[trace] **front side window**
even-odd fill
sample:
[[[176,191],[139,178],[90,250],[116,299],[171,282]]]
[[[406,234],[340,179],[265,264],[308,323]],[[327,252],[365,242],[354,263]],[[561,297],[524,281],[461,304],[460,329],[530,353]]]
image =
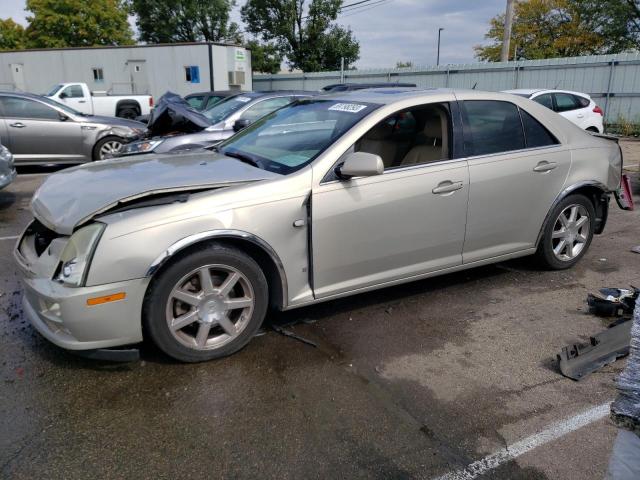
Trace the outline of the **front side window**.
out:
[[[550,94],[543,94],[533,98],[533,102],[534,101],[552,110],[553,110],[553,102],[552,95]]]
[[[556,93],[555,96],[556,107],[556,111],[559,112],[569,111],[577,109],[581,107],[576,97],[570,94],[562,93]]]
[[[252,122],[275,110],[284,106],[292,102],[291,97],[281,97],[277,98],[274,98],[261,101],[250,107],[241,115],[241,119],[246,119]]]
[[[81,86],[79,85],[70,85],[65,88],[60,94],[66,98],[83,98],[84,94]]]
[[[267,115],[221,144],[217,149],[223,154],[240,159],[259,167],[280,174],[289,174],[307,165],[367,115],[377,109],[380,105],[361,102],[356,103],[332,100],[313,100],[302,100],[275,111]]]
[[[196,109],[201,109],[203,104],[204,96],[191,96],[186,99],[190,106]]]
[[[517,106],[512,103],[501,101],[472,100],[463,102],[463,114],[465,118],[464,138],[465,152],[467,156],[485,155],[525,149],[525,140],[519,113]]]
[[[429,163],[450,158],[450,119],[449,108],[447,104],[429,104],[397,112],[376,125],[360,138],[354,146],[354,151],[360,151],[380,155],[386,170],[408,166]]]
[[[8,118],[18,118],[44,120],[59,120],[59,115],[57,111],[39,102],[25,98],[11,97],[4,97],[0,96],[0,104],[2,108],[3,115]]]

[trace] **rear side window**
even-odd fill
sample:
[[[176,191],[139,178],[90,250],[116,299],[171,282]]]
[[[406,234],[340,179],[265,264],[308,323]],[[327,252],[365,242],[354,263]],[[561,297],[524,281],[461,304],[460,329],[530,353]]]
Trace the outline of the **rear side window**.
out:
[[[577,96],[574,96],[581,108],[585,108],[589,106],[590,102],[589,99],[579,96],[575,95]]]
[[[552,110],[553,110],[553,102],[551,94],[544,94],[531,99],[534,101]]]
[[[564,93],[555,93],[556,109],[557,112],[561,112],[573,110],[580,108],[582,108],[579,103],[577,98],[573,95]]]
[[[512,103],[501,101],[472,100],[463,102],[463,108],[465,117],[464,142],[466,156],[484,155],[525,149],[525,140],[518,108]]]
[[[196,109],[201,109],[203,105],[204,96],[190,96],[190,97],[186,99],[190,106]]]
[[[538,121],[525,111],[521,109],[520,111],[526,139],[526,144],[527,148],[533,148],[554,145],[559,143],[555,137]]]

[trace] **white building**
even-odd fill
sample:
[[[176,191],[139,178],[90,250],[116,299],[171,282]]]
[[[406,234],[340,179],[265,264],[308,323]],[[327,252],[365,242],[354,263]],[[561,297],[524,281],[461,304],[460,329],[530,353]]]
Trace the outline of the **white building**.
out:
[[[17,51],[0,51],[0,90],[21,91],[42,94],[47,93],[54,84],[65,82],[86,82],[92,91],[107,91],[114,94],[150,94],[157,98],[168,90],[183,96],[198,91],[238,89],[252,90],[251,52],[245,48],[233,45],[212,43],[183,43],[178,44],[50,49],[37,49]]]

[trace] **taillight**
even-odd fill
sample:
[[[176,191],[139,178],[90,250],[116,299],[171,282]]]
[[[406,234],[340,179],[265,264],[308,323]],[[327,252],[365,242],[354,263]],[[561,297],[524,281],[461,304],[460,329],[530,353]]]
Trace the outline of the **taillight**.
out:
[[[154,103],[153,97],[151,95],[149,98],[149,107],[153,107]]]
[[[604,116],[604,113],[602,109],[597,105],[596,105],[593,110],[593,112],[602,115],[600,116]]]

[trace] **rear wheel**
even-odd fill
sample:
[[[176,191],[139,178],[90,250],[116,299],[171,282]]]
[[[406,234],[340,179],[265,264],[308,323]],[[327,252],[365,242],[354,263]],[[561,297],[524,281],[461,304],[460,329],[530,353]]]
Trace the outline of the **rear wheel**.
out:
[[[160,349],[173,358],[187,362],[198,362],[230,355],[245,346],[255,334],[264,319],[268,304],[268,291],[266,279],[261,269],[253,259],[239,250],[216,244],[209,244],[179,259],[162,272],[153,283],[145,300],[144,319],[145,330]]]
[[[126,107],[128,108],[123,108],[119,110],[116,116],[119,117],[133,120],[141,114],[135,108],[131,107]]]
[[[571,195],[560,202],[553,210],[538,247],[537,256],[544,265],[552,269],[564,269],[572,267],[586,252],[589,247],[593,237],[595,225],[595,212],[592,202],[586,197],[579,194]]]
[[[122,146],[124,143],[122,139],[118,137],[111,136],[102,139],[98,142],[96,144],[94,148],[93,155],[94,160],[103,160],[118,155]]]

